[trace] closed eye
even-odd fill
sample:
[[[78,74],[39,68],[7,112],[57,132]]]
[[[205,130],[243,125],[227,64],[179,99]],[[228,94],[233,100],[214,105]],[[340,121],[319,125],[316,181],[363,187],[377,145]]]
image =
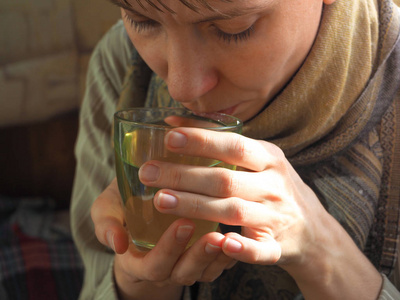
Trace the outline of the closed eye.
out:
[[[250,27],[243,31],[238,33],[227,33],[220,29],[215,26],[216,33],[218,37],[224,42],[228,44],[233,41],[236,43],[245,41],[249,39],[254,31],[254,24],[250,26]],[[132,18],[125,12],[124,17],[130,25],[137,33],[141,33],[145,31],[152,30],[158,28],[160,24],[154,20],[148,19],[141,21],[136,21]]]
[[[159,23],[153,20],[136,21],[132,19],[129,15],[125,13],[124,16],[124,17],[130,25],[130,26],[134,28],[136,32],[140,33],[147,30],[153,29],[159,26]]]
[[[253,25],[249,27],[249,28],[241,32],[237,33],[227,33],[219,29],[216,31],[219,38],[223,40],[225,42],[229,44],[232,40],[233,41],[236,43],[243,41],[245,41],[249,39],[251,35],[254,31],[254,23]]]

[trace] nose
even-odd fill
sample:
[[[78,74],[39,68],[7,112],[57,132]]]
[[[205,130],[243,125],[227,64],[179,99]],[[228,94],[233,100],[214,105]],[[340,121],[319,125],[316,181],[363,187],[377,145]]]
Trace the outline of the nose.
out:
[[[171,97],[177,101],[185,103],[194,101],[207,93],[215,87],[218,82],[218,78],[215,66],[213,64],[213,59],[205,44],[200,42],[197,37],[187,38],[179,37],[169,41],[167,52],[167,60],[168,68],[167,79],[168,89]]]

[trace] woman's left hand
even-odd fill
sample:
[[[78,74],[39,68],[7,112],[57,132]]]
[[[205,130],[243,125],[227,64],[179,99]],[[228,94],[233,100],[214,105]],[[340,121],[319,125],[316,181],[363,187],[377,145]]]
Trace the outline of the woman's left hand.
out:
[[[222,241],[222,249],[225,255],[239,261],[263,265],[277,263],[293,277],[306,299],[376,299],[382,283],[382,277],[360,250],[344,229],[324,208],[313,191],[301,179],[279,148],[268,142],[255,140],[231,133],[224,133],[193,128],[177,128],[167,134],[165,141],[171,151],[183,154],[213,158],[240,167],[240,172],[227,169],[181,165],[156,161],[150,161],[143,165],[139,172],[140,180],[146,185],[163,188],[154,197],[155,207],[161,212],[188,218],[199,218],[242,227],[241,235],[234,233],[227,233]]]

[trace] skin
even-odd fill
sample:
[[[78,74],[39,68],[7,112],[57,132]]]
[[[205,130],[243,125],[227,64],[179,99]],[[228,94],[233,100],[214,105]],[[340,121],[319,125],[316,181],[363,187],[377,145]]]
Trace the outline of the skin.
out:
[[[179,128],[166,135],[165,143],[171,151],[198,156],[210,155],[214,158],[239,166],[241,171],[213,168],[191,167],[154,161],[147,162],[139,169],[140,180],[146,185],[162,188],[154,198],[154,205],[161,212],[174,214],[183,217],[170,226],[154,249],[148,252],[141,252],[129,243],[127,234],[123,226],[124,222],[116,180],[96,199],[91,211],[97,238],[116,252],[114,268],[115,279],[121,299],[179,299],[184,285],[190,285],[197,281],[213,282],[225,269],[232,267],[236,261],[263,265],[278,264],[292,275],[307,299],[375,299],[379,292],[382,280],[380,275],[359,250],[345,231],[324,209],[314,193],[301,179],[286,159],[281,150],[272,144],[229,133],[219,133],[190,128]],[[306,0],[302,1],[284,0],[235,0],[230,3],[210,1],[219,11],[226,13],[236,6],[241,12],[250,7],[258,6],[247,14],[227,19],[215,18],[215,13],[203,7],[196,13],[177,1],[167,0],[162,1],[177,14],[161,12],[144,3],[145,10],[133,0],[128,0],[135,12],[127,7],[121,9],[128,35],[150,68],[166,81],[171,96],[189,109],[202,112],[223,111],[245,120],[251,119],[286,85],[307,56],[317,33],[323,3],[330,5],[334,0]],[[231,233],[224,235],[216,232],[205,235],[185,252],[185,247],[193,231],[193,224],[186,218],[202,218],[227,224],[242,226],[242,235]],[[252,26],[253,31],[245,38],[235,38],[234,34],[243,32]],[[229,34],[221,39],[221,31]]]

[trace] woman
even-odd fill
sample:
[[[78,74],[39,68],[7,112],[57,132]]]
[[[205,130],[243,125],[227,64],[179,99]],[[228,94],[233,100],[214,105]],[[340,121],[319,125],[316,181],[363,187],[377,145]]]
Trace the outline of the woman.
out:
[[[391,0],[303,0],[230,0],[163,1],[112,0],[121,10],[123,22],[115,25],[99,44],[91,60],[86,93],[81,114],[81,127],[76,149],[78,162],[71,210],[74,237],[86,267],[82,299],[190,299],[292,299],[303,296],[308,299],[396,299],[400,294],[386,277],[395,273],[398,243],[400,167],[399,154],[399,84],[400,76],[399,9]],[[143,184],[162,188],[153,201],[159,211],[182,216],[166,232],[153,250],[142,253],[129,243],[120,206],[120,196],[116,185],[111,142],[112,115],[118,109],[131,106],[182,106],[198,112],[220,111],[237,116],[245,122],[243,136],[221,134],[195,129],[179,128],[171,132],[166,142],[171,151],[195,155],[209,153],[212,157],[240,166],[240,171],[195,168],[190,171],[184,166],[155,162],[142,165],[139,175]],[[193,232],[192,217],[210,219],[227,225],[218,232],[207,234],[185,251],[185,246]],[[198,209],[191,209],[194,200]],[[233,229],[241,227],[240,234]]]

